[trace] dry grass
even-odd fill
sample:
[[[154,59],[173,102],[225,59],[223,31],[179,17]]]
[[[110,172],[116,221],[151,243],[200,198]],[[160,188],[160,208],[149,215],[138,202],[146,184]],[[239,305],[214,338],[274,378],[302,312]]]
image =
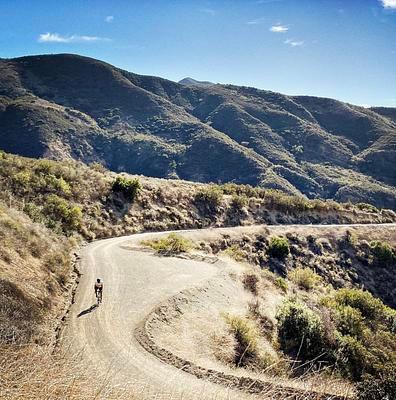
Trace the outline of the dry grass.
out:
[[[166,236],[159,239],[147,240],[142,241],[141,244],[149,247],[156,251],[158,254],[167,255],[171,255],[183,253],[187,252],[194,248],[194,243],[187,239],[182,236],[175,233],[171,233]]]
[[[304,268],[298,267],[288,272],[287,276],[289,280],[296,284],[299,287],[306,290],[311,290],[322,281],[321,277],[309,268],[308,267]]]
[[[52,327],[44,323],[48,315],[52,317],[58,314],[64,303],[63,296],[66,292],[71,270],[70,253],[73,242],[58,236],[38,224],[34,223],[21,213],[15,210],[9,209],[0,203],[0,246],[1,250],[0,259],[0,343],[26,343],[34,339],[37,335],[37,340],[42,341],[45,336],[49,339],[53,334]],[[47,329],[47,336],[43,333]]]
[[[83,367],[79,365],[79,358],[71,359],[58,354],[54,356],[47,347],[31,345],[18,347],[14,346],[1,346],[0,351],[0,398],[6,400],[42,400],[46,399],[57,400],[67,399],[72,400],[86,400],[101,399],[112,400],[133,399],[130,392],[126,389],[114,388],[109,385],[106,377],[97,376],[93,379],[87,375]]]

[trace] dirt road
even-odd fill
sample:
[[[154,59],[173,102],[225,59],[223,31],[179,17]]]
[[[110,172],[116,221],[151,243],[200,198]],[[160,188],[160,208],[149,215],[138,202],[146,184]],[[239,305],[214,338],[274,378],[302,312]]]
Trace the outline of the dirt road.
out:
[[[62,345],[72,354],[79,354],[81,361],[88,370],[101,376],[105,375],[105,384],[122,387],[127,386],[139,398],[174,399],[235,399],[252,398],[247,395],[204,380],[170,366],[149,353],[139,344],[134,335],[135,330],[157,305],[183,290],[198,286],[216,275],[218,267],[213,264],[177,258],[159,257],[133,247],[143,239],[157,234],[141,234],[131,236],[97,241],[82,249],[80,269],[82,274],[76,295],[75,302],[70,310],[62,337]],[[95,301],[93,285],[97,276],[104,280],[103,304],[98,307],[93,307]],[[206,231],[201,231],[196,235],[203,235]]]
[[[98,369],[105,374],[110,385],[127,386],[141,398],[184,398],[233,398],[227,389],[205,382],[165,364],[145,351],[134,338],[134,330],[156,305],[184,289],[195,286],[216,274],[216,267],[206,263],[174,258],[159,258],[145,252],[133,251],[123,248],[125,244],[137,243],[148,235],[143,234],[130,237],[110,239],[93,243],[83,249],[81,268],[82,275],[76,296],[75,303],[72,307],[64,334],[64,347],[74,354],[79,353],[82,361],[92,370]],[[101,277],[104,282],[103,302],[99,308],[92,308],[95,302],[93,284],[97,277]],[[236,393],[235,398],[241,398],[240,393]]]

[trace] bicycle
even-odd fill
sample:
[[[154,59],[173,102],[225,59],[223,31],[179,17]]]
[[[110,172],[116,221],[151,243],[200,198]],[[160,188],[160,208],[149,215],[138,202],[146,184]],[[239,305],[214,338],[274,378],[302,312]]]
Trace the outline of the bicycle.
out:
[[[98,307],[99,305],[102,301],[102,291],[98,290],[96,293],[97,303]]]

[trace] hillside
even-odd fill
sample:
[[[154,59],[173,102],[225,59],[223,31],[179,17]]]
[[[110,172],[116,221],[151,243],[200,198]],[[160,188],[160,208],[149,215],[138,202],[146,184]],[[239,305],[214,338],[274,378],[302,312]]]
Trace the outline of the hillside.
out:
[[[134,398],[130,393],[121,394],[118,387],[109,386],[102,392],[108,371],[92,380],[81,367],[81,354],[75,360],[63,359],[61,354],[51,354],[59,324],[70,300],[77,276],[73,269],[71,253],[83,240],[105,238],[146,231],[244,225],[259,223],[374,223],[395,222],[396,216],[392,210],[379,210],[367,204],[337,203],[333,201],[311,200],[277,191],[233,184],[214,185],[119,174],[106,170],[99,164],[86,165],[74,160],[58,161],[28,158],[0,152],[0,298],[1,398],[72,398],[97,398],[99,390],[102,398]],[[198,244],[203,251],[215,254],[221,252],[233,256],[240,254],[243,259],[265,270],[269,269],[281,276],[296,263],[314,268],[323,276],[329,271],[326,281],[337,287],[363,285],[387,304],[395,305],[395,293],[391,290],[394,280],[394,235],[387,225],[361,232],[358,244],[343,246],[341,242],[331,239],[331,249],[320,239],[320,245],[308,237],[288,235],[291,255],[286,262],[271,261],[268,239],[253,234],[247,242],[245,236],[212,238],[209,234]],[[383,265],[378,264],[377,248],[371,240],[379,241],[392,257]],[[340,228],[325,227],[331,232]]]
[[[95,161],[112,170],[157,177],[177,178],[201,182],[233,182],[280,189],[288,193],[346,201],[372,203],[379,207],[396,208],[396,174],[394,163],[396,143],[396,125],[392,109],[367,109],[334,100],[307,96],[288,96],[258,89],[228,85],[185,85],[154,77],[137,75],[114,67],[101,61],[79,56],[63,54],[25,57],[0,61],[0,149],[25,156],[59,159],[75,159],[88,163]]]
[[[177,83],[188,86],[190,85],[203,86],[209,86],[214,85],[214,83],[207,81],[199,81],[194,79],[190,77],[185,77],[187,78],[184,78]]]

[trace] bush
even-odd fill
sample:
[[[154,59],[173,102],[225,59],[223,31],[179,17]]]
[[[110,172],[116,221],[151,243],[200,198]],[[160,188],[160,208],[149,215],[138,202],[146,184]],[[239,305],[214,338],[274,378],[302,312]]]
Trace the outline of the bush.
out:
[[[254,273],[245,273],[243,277],[242,282],[244,286],[244,288],[254,294],[257,294],[257,285],[259,282],[259,277]]]
[[[113,183],[112,188],[113,191],[123,193],[126,199],[130,200],[132,202],[135,200],[141,189],[142,188],[139,180],[137,179],[129,179],[125,177],[121,176],[118,176]]]
[[[248,197],[244,195],[233,195],[231,201],[231,205],[233,209],[237,211],[241,211],[242,209],[248,205]]]
[[[355,380],[359,380],[370,364],[370,353],[362,343],[362,342],[357,339],[353,337],[348,335],[344,336],[339,335],[337,342],[337,346],[338,348],[336,353],[337,363],[338,367],[343,370]]]
[[[44,209],[45,214],[49,216],[51,220],[60,221],[62,228],[65,233],[71,233],[77,230],[81,227],[82,223],[82,211],[80,207],[72,205],[64,199],[56,195],[50,195],[47,199]]]
[[[334,300],[336,303],[336,305],[343,306],[349,306],[359,310],[362,316],[373,322],[387,318],[388,314],[387,308],[380,300],[376,298],[369,292],[358,289],[353,289],[343,288],[336,291],[334,296]]]
[[[363,211],[366,211],[372,213],[378,213],[379,209],[374,206],[370,204],[364,203],[357,203],[356,206],[359,209]]]
[[[269,244],[268,250],[268,254],[273,257],[280,259],[284,259],[290,252],[289,242],[288,242],[287,238],[279,237],[272,237]]]
[[[175,233],[172,233],[164,237],[157,240],[150,240],[142,241],[142,244],[150,247],[160,254],[164,254],[168,255],[175,254],[179,254],[185,252],[187,252],[193,248],[193,243],[189,240]]]
[[[285,300],[278,311],[276,318],[278,322],[278,332],[281,348],[286,352],[305,360],[313,358],[321,354],[324,350],[325,341],[324,334],[324,329],[320,317],[304,305],[293,300]]]
[[[255,325],[250,321],[246,318],[238,316],[225,315],[226,322],[229,326],[231,332],[234,336],[236,340],[237,344],[235,351],[235,365],[240,366],[244,366],[250,361],[258,356],[258,345],[259,333]]]
[[[357,385],[357,400],[387,400],[396,399],[396,364],[386,375],[379,378],[374,378],[371,376],[366,376],[361,383]]]
[[[241,248],[236,244],[234,244],[224,250],[223,253],[223,254],[227,255],[235,260],[239,262],[243,261],[245,259],[245,255]]]
[[[391,264],[394,260],[395,259],[394,250],[390,244],[385,242],[375,241],[370,244],[371,250],[375,258],[375,261],[381,266],[387,266]]]
[[[274,282],[275,286],[276,286],[284,292],[286,293],[288,288],[288,284],[286,280],[284,278],[280,277],[277,277]]]
[[[203,211],[211,213],[216,213],[221,205],[223,198],[223,193],[219,187],[212,185],[206,189],[202,189],[198,191],[195,195],[194,200],[198,207],[200,207]]]
[[[308,267],[304,268],[299,267],[292,270],[288,272],[287,277],[301,288],[307,290],[311,289],[321,281],[321,277],[309,268]]]
[[[348,305],[346,306],[339,306],[336,312],[336,321],[337,329],[344,335],[349,335],[357,338],[361,338],[363,334],[365,326],[364,319],[360,311]]]

